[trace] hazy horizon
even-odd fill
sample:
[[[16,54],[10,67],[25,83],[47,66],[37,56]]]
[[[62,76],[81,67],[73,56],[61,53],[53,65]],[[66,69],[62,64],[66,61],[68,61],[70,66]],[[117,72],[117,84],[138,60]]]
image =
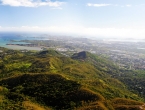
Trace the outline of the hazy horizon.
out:
[[[121,0],[123,1],[115,0],[75,0],[37,0],[0,0],[0,32],[29,32],[48,33],[64,35],[68,35],[83,36],[92,38],[96,37],[113,38],[124,38],[145,39],[145,1],[143,0]]]

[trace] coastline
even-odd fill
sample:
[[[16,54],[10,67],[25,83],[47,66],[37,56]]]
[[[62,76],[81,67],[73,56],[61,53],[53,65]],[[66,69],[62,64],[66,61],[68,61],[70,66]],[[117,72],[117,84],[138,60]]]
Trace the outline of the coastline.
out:
[[[24,46],[14,45],[9,45],[11,44],[8,45],[2,46],[9,49],[18,50],[35,50],[39,51],[43,50],[42,47],[34,47]]]

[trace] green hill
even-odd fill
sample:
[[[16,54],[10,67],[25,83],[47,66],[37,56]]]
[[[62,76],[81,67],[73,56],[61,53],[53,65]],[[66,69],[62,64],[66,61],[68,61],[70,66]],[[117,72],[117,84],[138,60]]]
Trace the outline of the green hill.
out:
[[[75,53],[72,57],[68,57],[64,56],[58,52],[53,50],[49,50],[38,52],[23,52],[19,51],[3,50],[3,53],[1,53],[0,66],[0,95],[1,99],[0,104],[1,109],[7,109],[11,108],[16,109],[37,108],[42,109],[56,109],[54,110],[62,109],[73,110],[71,109],[86,110],[96,110],[94,109],[103,110],[122,110],[120,109],[128,110],[132,109],[137,110],[143,105],[143,98],[134,92],[132,92],[128,89],[128,85],[126,85],[115,77],[121,73],[117,67],[113,63],[107,59],[84,51],[79,53]]]
[[[9,100],[20,101],[25,101],[25,97],[29,96],[29,98],[33,97],[34,99],[40,103],[45,105],[46,106],[50,106],[56,109],[68,109],[76,107],[81,105],[82,101],[86,102],[93,101],[101,101],[105,99],[102,96],[82,87],[81,85],[74,81],[70,80],[68,80],[57,74],[38,74],[34,75],[30,74],[25,74],[19,76],[6,79],[2,80],[0,83],[1,84],[9,89],[9,91],[6,95],[6,96]]]
[[[103,72],[105,72],[113,76],[114,75],[115,75],[117,71],[118,73],[118,67],[111,61],[106,58],[96,55],[90,53],[86,51],[81,51],[83,52],[75,53],[73,54],[71,58],[76,60],[83,61],[87,63],[89,63],[93,65],[99,70]]]
[[[41,57],[44,56],[62,56],[62,54],[57,51],[53,50],[43,50],[45,51],[40,51],[37,55]]]
[[[89,52],[83,51],[82,52],[76,53],[72,55],[72,58],[75,59],[85,59],[91,56],[91,54]]]

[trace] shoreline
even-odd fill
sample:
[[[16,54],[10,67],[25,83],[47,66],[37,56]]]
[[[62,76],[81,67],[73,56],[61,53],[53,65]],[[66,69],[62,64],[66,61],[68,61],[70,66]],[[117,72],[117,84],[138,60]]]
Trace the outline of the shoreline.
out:
[[[27,46],[14,45],[14,44],[11,45],[10,43],[9,45],[1,46],[2,47],[15,50],[35,50],[39,51],[43,50],[43,48],[38,46],[31,47]]]

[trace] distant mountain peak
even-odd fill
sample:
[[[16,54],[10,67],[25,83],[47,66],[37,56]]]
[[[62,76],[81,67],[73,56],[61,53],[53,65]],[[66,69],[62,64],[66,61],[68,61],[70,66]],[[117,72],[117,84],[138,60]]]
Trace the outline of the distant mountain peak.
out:
[[[85,59],[89,57],[90,57],[91,53],[90,53],[86,51],[81,51],[83,52],[76,53],[72,55],[72,58],[75,59]]]

